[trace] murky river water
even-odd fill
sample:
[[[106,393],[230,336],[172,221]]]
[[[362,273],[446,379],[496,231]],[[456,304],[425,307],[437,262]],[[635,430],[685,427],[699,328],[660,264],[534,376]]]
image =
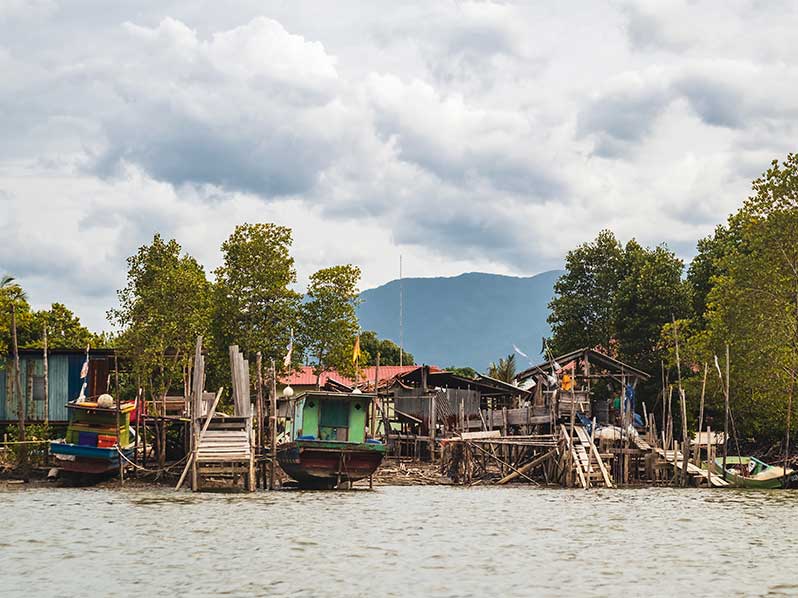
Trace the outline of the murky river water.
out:
[[[321,596],[761,596],[798,595],[798,493],[652,489],[574,491],[525,488],[383,487],[373,491],[325,492],[288,491],[253,494],[176,494],[168,490],[39,488],[0,492],[0,595],[5,596]]]

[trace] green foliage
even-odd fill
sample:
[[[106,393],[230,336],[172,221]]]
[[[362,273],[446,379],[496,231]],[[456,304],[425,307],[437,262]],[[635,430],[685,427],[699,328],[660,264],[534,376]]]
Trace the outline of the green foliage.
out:
[[[618,344],[618,357],[654,375],[661,359],[657,348],[662,327],[673,319],[687,317],[690,313],[690,293],[688,285],[681,279],[684,263],[662,245],[652,249],[644,248],[633,240],[626,244],[624,259],[623,277],[614,296],[614,316],[615,338]]]
[[[341,265],[320,270],[311,276],[307,292],[307,300],[300,306],[300,322],[298,338],[310,357],[314,362],[314,372],[317,376],[327,369],[335,369],[344,375],[354,376],[352,357],[354,340],[359,330],[359,326],[356,313],[359,292],[357,287],[360,277],[360,268],[350,265]]]
[[[211,287],[200,264],[190,255],[181,255],[181,247],[175,240],[165,241],[156,233],[151,244],[142,246],[128,261],[127,286],[118,292],[119,307],[108,311],[108,319],[122,329],[118,342],[132,360],[134,372],[149,389],[153,396],[160,396],[168,391],[173,383],[182,381],[181,372],[191,361],[197,335],[208,336],[211,306]]]
[[[477,377],[478,373],[474,368],[470,367],[464,367],[450,366],[445,369],[450,373],[466,378],[473,379]]]
[[[500,358],[498,363],[494,362],[489,365],[488,376],[508,383],[512,383],[516,376],[516,367],[515,354],[511,354],[504,358]]]
[[[549,321],[553,329],[552,347],[556,355],[583,347],[597,347],[651,373],[655,372],[659,363],[658,348],[662,326],[671,320],[672,316],[680,318],[690,314],[690,294],[688,285],[681,278],[683,263],[663,245],[652,249],[643,247],[631,239],[624,248],[610,231],[602,231],[593,243],[587,243],[568,253],[566,261],[566,272],[555,285],[556,296],[551,303]]]
[[[727,244],[716,261],[718,272],[712,279],[713,286],[708,295],[707,323],[712,349],[721,356],[724,342],[730,343],[732,353],[731,392],[733,407],[743,429],[757,435],[771,435],[784,428],[788,396],[798,373],[798,154],[789,154],[783,163],[773,162],[770,169],[753,183],[754,194],[730,221],[739,231],[736,242]]]
[[[376,365],[376,356],[379,351],[380,355],[380,365],[392,365],[396,366],[400,365],[400,346],[388,339],[379,339],[376,332],[372,331],[363,331],[360,335],[360,343],[362,355],[361,365],[366,366],[371,366]],[[414,356],[405,350],[402,355],[402,365],[411,365],[415,364]]]
[[[237,344],[245,354],[251,355],[260,350],[266,363],[271,357],[278,368],[282,368],[291,329],[296,326],[301,295],[289,288],[296,280],[294,261],[289,252],[292,241],[292,234],[289,228],[269,223],[241,224],[222,245],[223,263],[215,272],[216,279],[213,324],[216,343],[222,353],[221,360],[227,365],[227,346]],[[296,363],[301,357],[301,350],[294,353]]]
[[[49,446],[47,442],[35,442],[38,441],[47,441],[57,438],[63,431],[52,426],[41,423],[28,423],[26,426],[26,432],[25,436],[26,442],[34,442],[26,446],[15,444],[9,444],[7,447],[12,458],[11,462],[17,462],[21,454],[21,450],[24,446],[27,457],[31,465],[36,466],[43,466],[47,465],[49,453]],[[19,440],[19,427],[16,424],[12,425],[8,425],[4,433],[7,437],[9,442],[13,443]]]
[[[43,348],[43,332],[46,325],[48,338],[48,348],[54,349],[67,348],[82,348],[87,346],[98,347],[105,347],[105,336],[98,336],[82,325],[79,318],[62,303],[53,303],[50,309],[36,312],[32,315],[30,325],[34,331],[38,333],[35,340],[25,344],[29,348]]]
[[[555,297],[549,305],[550,313],[548,320],[552,328],[552,348],[558,355],[584,347],[598,347],[608,351],[615,332],[615,294],[623,277],[624,249],[611,231],[603,230],[592,243],[586,243],[569,252],[566,257],[565,272],[554,285]]]

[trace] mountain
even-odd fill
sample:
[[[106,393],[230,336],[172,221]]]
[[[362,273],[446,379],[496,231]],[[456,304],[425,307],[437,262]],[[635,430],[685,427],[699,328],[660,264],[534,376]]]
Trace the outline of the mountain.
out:
[[[425,278],[407,278],[402,281],[404,289],[404,347],[415,356],[416,362],[441,366],[469,366],[484,372],[490,363],[513,352],[513,343],[528,354],[533,361],[538,361],[542,337],[551,333],[547,323],[548,305],[553,295],[553,285],[563,271],[549,271],[530,277],[515,277],[482,273],[468,273],[453,277]],[[379,337],[399,342],[399,279],[363,292],[358,312],[361,329],[377,331]],[[520,370],[527,362],[521,356],[517,356]]]

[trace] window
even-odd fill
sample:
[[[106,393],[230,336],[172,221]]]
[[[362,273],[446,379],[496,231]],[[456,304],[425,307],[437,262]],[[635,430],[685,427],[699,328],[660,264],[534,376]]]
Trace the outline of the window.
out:
[[[32,399],[35,401],[45,401],[44,388],[44,375],[40,376],[34,375],[32,382]]]

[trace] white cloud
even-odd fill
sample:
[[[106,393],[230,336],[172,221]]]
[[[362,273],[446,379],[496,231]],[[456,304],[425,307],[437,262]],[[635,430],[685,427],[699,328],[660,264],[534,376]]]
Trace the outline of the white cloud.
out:
[[[365,287],[395,278],[399,252],[412,275],[454,274],[467,269],[527,274],[559,266],[566,251],[606,227],[648,243],[669,242],[684,255],[747,196],[751,179],[794,146],[798,100],[798,51],[789,28],[797,10],[788,3],[730,3],[720,16],[710,2],[565,3],[550,5],[508,2],[362,3],[346,0],[335,4],[147,0],[109,12],[99,0],[80,3],[14,0],[0,7],[0,127],[0,230],[7,240],[0,252],[0,269],[18,275],[39,303],[64,299],[98,328],[124,278],[124,259],[157,231],[176,238],[211,271],[219,262],[218,245],[241,221],[274,221],[293,227],[299,279],[332,262],[356,262],[363,267]]]

